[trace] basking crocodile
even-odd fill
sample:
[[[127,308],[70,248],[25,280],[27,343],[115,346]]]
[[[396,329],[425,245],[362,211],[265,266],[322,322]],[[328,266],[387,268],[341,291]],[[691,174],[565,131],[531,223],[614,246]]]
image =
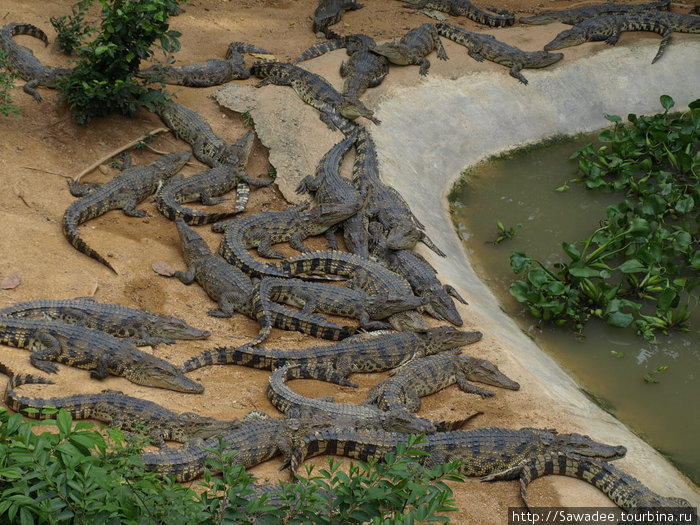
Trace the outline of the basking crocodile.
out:
[[[545,51],[525,51],[497,40],[493,35],[471,32],[446,23],[437,23],[435,26],[438,34],[468,48],[468,55],[480,63],[486,59],[510,68],[509,74],[524,84],[528,84],[527,79],[519,72],[525,68],[541,68],[546,67],[562,59],[563,53],[549,53]]]
[[[314,13],[312,29],[316,33],[321,33],[328,38],[335,38],[339,36],[328,27],[335,24],[340,21],[344,11],[361,9],[364,5],[354,0],[320,0],[319,4]]]
[[[173,344],[175,339],[204,339],[210,336],[210,332],[192,327],[183,320],[176,317],[159,314],[145,310],[132,308],[116,304],[102,303],[95,301],[91,296],[68,300],[58,300],[42,299],[19,303],[0,309],[0,316],[9,316],[27,319],[39,319],[51,321],[60,321],[102,331],[116,337],[126,338],[131,344],[155,346],[160,343]]]
[[[295,378],[324,378],[324,370],[333,375],[333,369],[322,365],[309,365],[291,364],[275,370],[271,373],[267,391],[268,397],[273,405],[282,412],[286,413],[290,410],[307,410],[311,412],[319,411],[339,418],[357,420],[361,425],[390,431],[420,433],[431,433],[436,431],[443,425],[451,425],[460,426],[462,422],[448,423],[435,423],[431,421],[417,416],[403,409],[388,411],[383,411],[373,406],[365,406],[342,403],[337,403],[326,398],[307,398],[292,391],[286,384],[287,380]]]
[[[159,210],[168,218],[173,220],[177,217],[182,217],[188,224],[199,225],[220,221],[245,210],[249,196],[250,186],[260,187],[269,185],[272,181],[266,181],[250,178],[246,172],[248,158],[253,146],[254,133],[252,129],[231,146],[233,152],[225,163],[186,178],[179,175],[168,180],[161,188],[156,195],[156,203]],[[214,205],[223,202],[224,198],[218,196],[229,192],[237,187],[235,208],[233,212],[207,213],[182,206],[184,202],[200,201],[205,205]]]
[[[347,252],[331,250],[304,253],[291,257],[277,265],[279,272],[285,275],[293,275],[306,274],[312,276],[332,274],[347,278],[346,286],[364,291],[367,295],[388,295],[393,294],[408,295],[412,293],[410,285],[404,278],[378,263]],[[391,315],[388,319],[391,325],[397,330],[426,331],[428,327],[421,315],[413,311],[407,311]]]
[[[463,322],[452,298],[456,298],[463,304],[468,304],[451,285],[443,285],[437,278],[435,269],[417,252],[410,250],[389,250],[386,246],[386,239],[383,228],[379,223],[371,222],[368,227],[369,235],[369,245],[371,253],[381,263],[394,272],[404,277],[409,283],[414,292],[418,296],[427,298],[430,302],[424,307],[424,311],[439,320],[445,320],[457,326],[461,326]]]
[[[53,87],[59,79],[72,74],[72,69],[66,68],[58,68],[50,66],[44,66],[34,55],[31,49],[18,44],[13,37],[17,35],[28,35],[42,40],[47,47],[49,43],[47,35],[39,28],[31,24],[14,22],[0,28],[0,48],[7,53],[9,69],[15,72],[23,79],[27,81],[23,88],[24,92],[31,95],[38,103],[43,100],[41,96],[34,88],[38,86]]]
[[[296,190],[297,194],[309,193],[318,205],[342,204],[361,206],[361,196],[349,180],[341,176],[339,172],[341,163],[344,156],[353,145],[356,137],[352,136],[344,139],[332,147],[320,160],[314,176],[310,175],[302,179]],[[356,218],[357,213],[342,221],[343,230],[362,227],[361,218]],[[333,225],[324,232],[330,249],[338,249],[335,233],[337,225]]]
[[[561,10],[545,10],[529,17],[520,17],[519,22],[527,24],[541,25],[558,22],[570,25],[575,25],[588,19],[603,15],[618,14],[624,14],[641,10],[648,10],[653,9],[664,10],[668,10],[670,6],[670,0],[660,0],[645,4],[622,4],[610,3],[586,6],[576,8]]]
[[[626,452],[625,446],[613,446],[594,441],[590,437],[578,434],[558,434],[555,430],[547,429],[523,428],[516,430],[494,427],[485,427],[471,430],[444,432],[426,435],[421,443],[415,444],[414,448],[428,453],[420,462],[429,467],[457,460],[461,462],[458,471],[467,476],[483,476],[524,465],[533,458],[544,454],[562,451],[573,452],[583,456],[610,459],[622,458]],[[293,475],[305,459],[322,454],[340,455],[364,461],[372,459],[381,460],[387,452],[394,452],[398,443],[406,443],[408,436],[404,433],[337,429],[323,429],[306,435],[294,450],[288,462]]]
[[[420,75],[426,75],[430,66],[429,60],[425,57],[433,51],[436,51],[439,59],[447,61],[448,57],[433,24],[423,24],[410,31],[399,40],[378,45],[372,48],[372,52],[386,57],[391,63],[401,65],[420,65],[419,71]]]
[[[426,304],[429,300],[413,295],[394,294],[369,295],[360,290],[331,284],[304,281],[299,279],[267,277],[260,282],[260,295],[265,299],[301,308],[302,314],[311,315],[316,312],[358,319],[362,330],[377,330],[392,329],[391,325],[381,321],[397,313],[415,309]]]
[[[453,16],[463,16],[479,23],[494,27],[504,27],[513,25],[515,21],[515,14],[506,10],[490,7],[487,12],[475,6],[468,0],[402,0],[410,5],[404,5],[405,8],[416,9],[432,9],[447,13]]]
[[[184,219],[178,218],[176,224],[181,241],[185,260],[188,268],[186,272],[176,271],[172,277],[178,278],[183,284],[190,284],[196,280],[211,298],[218,303],[218,308],[210,310],[208,314],[216,317],[229,318],[237,311],[259,321],[260,329],[258,337],[248,344],[253,345],[263,341],[269,334],[273,326],[288,330],[296,330],[317,337],[335,340],[342,339],[355,333],[357,328],[340,326],[321,316],[305,314],[260,298],[259,284],[254,284],[250,277],[238,268],[230,264],[219,254],[213,254],[202,237],[185,223]]]
[[[308,209],[308,202],[280,211],[262,212],[214,224],[212,229],[218,232],[225,231],[218,251],[228,262],[254,277],[266,275],[284,277],[289,275],[274,265],[258,261],[248,252],[248,248],[255,248],[260,256],[270,258],[284,258],[284,254],[270,247],[277,243],[288,242],[292,248],[302,252],[308,252],[309,248],[302,242],[308,237],[322,234],[330,227],[346,219],[358,211],[360,203],[356,201],[347,203],[323,204]]]
[[[83,241],[78,234],[78,226],[113,209],[122,209],[126,215],[133,217],[144,217],[146,212],[135,208],[136,204],[155,192],[160,184],[177,173],[191,156],[191,152],[165,154],[152,164],[127,168],[117,175],[109,183],[81,185],[71,179],[69,186],[72,194],[81,198],[70,204],[63,216],[63,232],[67,239],[75,248],[106,266],[116,274],[117,273],[110,263]]]
[[[137,76],[144,78],[148,83],[161,82],[166,84],[181,85],[191,87],[208,87],[223,84],[236,79],[246,79],[250,77],[250,70],[246,67],[242,53],[249,52],[270,54],[266,50],[241,42],[234,42],[229,45],[225,60],[217,59],[210,59],[204,62],[181,66],[169,66],[158,64],[138,72]]]
[[[201,385],[185,377],[179,368],[164,360],[143,352],[131,344],[100,331],[60,322],[0,317],[0,343],[31,350],[30,362],[37,368],[48,373],[55,373],[58,369],[52,361],[91,371],[91,377],[101,379],[110,374],[123,377],[136,384],[188,393],[201,393],[204,389]]]
[[[426,333],[385,331],[362,334],[348,338],[337,344],[299,349],[273,349],[244,346],[236,348],[222,347],[206,351],[186,361],[182,369],[187,372],[212,364],[233,364],[268,370],[277,369],[287,364],[314,365],[325,365],[335,370],[325,370],[323,379],[346,386],[358,386],[348,380],[350,374],[379,372],[389,370],[414,359],[447,351],[475,342],[481,337],[481,332],[461,332],[447,325],[429,329]]]
[[[206,120],[192,109],[173,101],[169,101],[155,107],[155,111],[164,123],[173,133],[175,137],[183,140],[191,145],[193,154],[198,160],[211,167],[215,167],[225,162],[231,153],[235,153],[235,146],[230,146],[220,137],[214,133]]]
[[[386,379],[372,388],[365,403],[372,403],[384,410],[403,408],[414,412],[419,410],[421,403],[420,398],[434,393],[456,383],[465,392],[487,397],[495,394],[491,391],[474,385],[468,381],[474,381],[511,390],[518,390],[520,385],[506,376],[491,361],[453,353],[443,353],[411,361],[395,371],[394,375]]]
[[[37,410],[48,407],[56,410],[63,409],[69,412],[73,419],[94,419],[126,431],[139,431],[144,425],[151,439],[151,443],[159,447],[163,445],[165,439],[184,443],[194,439],[205,439],[223,432],[230,428],[235,423],[231,421],[222,421],[192,413],[175,413],[156,403],[126,395],[119,391],[111,390],[104,390],[98,393],[45,398],[24,396],[16,392],[16,388],[26,384],[54,384],[50,380],[29,374],[14,374],[0,362],[0,372],[10,376],[4,396],[5,404],[13,410],[33,419],[47,419],[56,417],[56,413],[24,411],[29,408]]]
[[[374,219],[382,224],[386,230],[387,248],[396,250],[401,249],[412,249],[418,241],[422,242],[437,254],[441,256],[446,256],[432,241],[423,230],[424,227],[411,211],[408,205],[399,193],[393,188],[383,183],[380,179],[375,145],[367,130],[361,130],[355,143],[356,153],[355,163],[353,169],[353,182],[364,196],[365,200],[364,214],[370,219]],[[364,239],[359,239],[356,244],[360,245],[364,249]]]
[[[319,118],[331,129],[338,127],[337,122],[331,118],[330,114],[335,113],[347,119],[353,120],[359,117],[364,117],[377,124],[381,123],[373,115],[373,111],[368,108],[359,100],[345,97],[331,86],[329,82],[319,75],[312,73],[292,64],[272,61],[258,61],[253,64],[250,72],[262,80],[255,87],[260,87],[270,84],[291,86],[304,102],[319,110]],[[345,128],[339,128],[343,133]]]
[[[544,46],[545,51],[560,49],[591,41],[603,41],[610,45],[615,45],[623,31],[648,31],[655,32],[661,35],[662,39],[657,53],[652,61],[653,64],[661,57],[674,31],[689,33],[700,33],[700,17],[686,14],[652,10],[631,12],[621,15],[605,15],[586,20],[561,33],[553,40]]]
[[[485,476],[482,481],[489,481],[520,479],[521,497],[527,506],[527,486],[534,479],[551,474],[562,475],[582,480],[598,488],[626,512],[633,512],[637,509],[664,509],[664,513],[667,517],[661,522],[694,522],[690,516],[692,505],[684,499],[676,497],[667,497],[656,494],[635,478],[621,471],[611,464],[593,457],[584,457],[572,451],[550,451],[532,458],[523,464]],[[689,517],[684,519],[678,519],[681,514]],[[669,519],[673,513],[677,519]],[[645,523],[651,523],[648,519]]]
[[[342,92],[344,97],[353,98],[358,98],[363,95],[368,88],[373,88],[380,85],[389,72],[389,59],[385,56],[374,53],[371,49],[376,48],[375,44],[368,46],[362,46],[356,50],[352,47],[348,47],[349,60],[341,62],[340,73],[344,80]]]

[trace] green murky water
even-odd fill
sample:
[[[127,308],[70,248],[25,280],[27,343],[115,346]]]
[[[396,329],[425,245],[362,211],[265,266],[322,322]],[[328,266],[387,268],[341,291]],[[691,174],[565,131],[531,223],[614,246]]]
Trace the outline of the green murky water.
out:
[[[578,338],[570,331],[548,325],[540,330],[535,321],[508,292],[511,282],[517,278],[510,269],[509,257],[512,250],[517,249],[550,264],[567,259],[560,246],[562,241],[571,242],[587,238],[604,216],[605,208],[622,200],[621,196],[586,190],[582,184],[572,184],[570,191],[559,193],[552,190],[574,176],[577,162],[567,160],[571,153],[593,140],[593,136],[586,136],[478,166],[467,175],[466,180],[453,195],[453,221],[464,242],[475,270],[496,294],[504,309],[515,318],[528,333],[569,372],[597,403],[666,455],[696,483],[700,485],[700,334],[672,332],[667,336],[660,334],[655,345],[635,335],[634,331],[609,327],[603,322],[589,322],[584,331],[584,338]],[[491,244],[498,235],[497,219],[510,228],[522,224],[515,237],[498,245]],[[667,364],[669,370],[655,374],[660,383],[645,383],[643,375]],[[700,330],[700,312],[696,311],[689,327]]]

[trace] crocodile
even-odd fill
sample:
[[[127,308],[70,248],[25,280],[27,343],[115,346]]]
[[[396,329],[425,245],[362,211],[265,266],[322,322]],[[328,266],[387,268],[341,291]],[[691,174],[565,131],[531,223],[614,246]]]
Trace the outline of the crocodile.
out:
[[[468,304],[452,285],[443,285],[436,276],[436,271],[423,256],[411,250],[389,250],[386,246],[386,239],[382,225],[372,221],[368,226],[370,251],[377,260],[391,270],[406,279],[417,296],[424,297],[429,300],[428,304],[424,307],[424,311],[438,320],[447,321],[457,326],[461,326],[463,321],[455,306],[453,297],[463,304]]]
[[[649,10],[653,9],[664,10],[668,10],[670,6],[670,0],[660,0],[645,4],[624,4],[608,3],[597,5],[593,5],[563,10],[545,10],[529,17],[520,17],[519,22],[527,24],[541,25],[558,22],[570,25],[575,25],[588,19],[603,15],[618,14],[624,14],[641,10]]]
[[[94,419],[126,431],[136,432],[145,426],[152,444],[159,447],[164,445],[164,439],[184,443],[194,439],[205,439],[223,432],[230,428],[235,423],[231,421],[223,421],[190,413],[175,413],[154,402],[126,395],[119,391],[106,390],[96,393],[45,398],[24,396],[16,392],[17,388],[25,384],[54,384],[50,380],[30,374],[19,374],[13,373],[0,363],[0,372],[10,376],[4,396],[5,404],[13,410],[33,419],[43,419],[56,418],[56,410],[65,409],[75,419]],[[55,410],[48,412],[38,410],[48,407]]]
[[[385,56],[374,53],[371,49],[376,47],[376,45],[364,46],[354,51],[352,47],[348,47],[349,60],[341,62],[340,69],[340,73],[344,80],[342,91],[343,96],[353,99],[358,98],[363,95],[368,88],[373,88],[380,85],[389,72],[389,59]]]
[[[260,256],[270,258],[284,258],[284,254],[270,247],[276,243],[289,242],[291,247],[302,252],[308,252],[309,248],[302,242],[308,237],[322,234],[330,227],[346,219],[358,211],[361,203],[357,202],[321,204],[308,210],[308,201],[286,210],[262,212],[214,224],[212,229],[218,232],[225,231],[219,247],[219,252],[228,262],[254,277],[265,276],[285,277],[289,275],[275,265],[257,260],[246,249],[255,247]]]
[[[224,164],[209,169],[186,178],[179,175],[170,179],[160,189],[156,195],[156,205],[163,215],[172,220],[180,216],[189,224],[198,225],[221,221],[233,215],[244,211],[249,197],[250,186],[261,187],[270,185],[272,181],[252,179],[245,171],[250,153],[253,145],[254,131],[251,130],[235,143],[236,153],[231,155]],[[220,196],[237,188],[234,212],[207,213],[182,206],[182,203],[199,200],[205,205],[214,205],[225,201]]]
[[[399,40],[374,46],[371,51],[375,53],[386,57],[391,63],[399,65],[420,65],[419,71],[420,75],[426,75],[430,66],[429,60],[425,57],[433,51],[436,51],[438,59],[447,60],[448,58],[433,24],[423,24],[410,31]]]
[[[260,87],[270,84],[291,86],[304,102],[319,110],[319,117],[332,131],[337,127],[345,133],[344,128],[338,126],[337,121],[330,117],[332,113],[338,114],[346,119],[353,120],[359,117],[364,117],[379,125],[380,121],[373,116],[373,111],[365,106],[360,100],[345,97],[340,93],[323,77],[305,70],[293,64],[271,61],[259,61],[254,63],[251,69],[251,73],[262,80],[255,86]]]
[[[560,49],[591,41],[603,41],[610,45],[615,45],[623,31],[648,31],[655,32],[661,35],[662,39],[657,53],[652,61],[653,64],[661,57],[674,31],[689,33],[700,33],[700,17],[692,15],[661,11],[648,10],[631,12],[621,15],[605,15],[586,20],[560,33],[550,42],[544,46],[545,51]]]
[[[551,429],[522,428],[517,430],[495,427],[483,427],[470,430],[458,430],[427,435],[412,447],[427,453],[420,462],[428,468],[453,461],[460,461],[458,471],[465,476],[484,476],[510,468],[525,465],[532,458],[549,452],[568,451],[584,456],[610,460],[622,457],[626,454],[625,446],[613,446],[594,441],[590,437],[574,433],[560,434]],[[382,460],[386,453],[395,452],[397,443],[407,443],[408,434],[375,430],[322,429],[308,434],[298,443],[285,464],[294,475],[304,459],[323,454],[340,455],[361,460]]]
[[[304,281],[299,279],[267,277],[260,282],[260,295],[266,299],[301,308],[302,314],[311,315],[316,312],[359,319],[361,330],[377,330],[392,329],[391,325],[381,321],[396,313],[413,310],[428,303],[428,298],[417,297],[411,293],[407,295],[397,294],[368,295],[361,290],[330,284]]]
[[[468,381],[474,381],[511,390],[518,390],[521,386],[501,372],[496,365],[487,360],[451,353],[443,353],[414,360],[394,371],[394,375],[386,379],[372,388],[365,403],[375,405],[384,410],[403,408],[414,412],[419,410],[421,403],[420,398],[434,393],[455,383],[465,392],[487,397],[494,395],[494,392],[474,385]]]
[[[324,250],[299,254],[287,259],[276,266],[279,272],[289,276],[303,274],[311,276],[324,275],[337,275],[348,279],[344,286],[364,291],[367,295],[383,295],[398,294],[406,296],[412,293],[410,285],[404,278],[378,263],[347,252],[332,250]],[[408,330],[425,332],[428,328],[421,315],[413,311],[405,311],[389,316],[388,321],[397,331]]]
[[[250,70],[246,67],[242,53],[249,52],[269,54],[269,51],[241,42],[232,42],[228,48],[225,60],[217,59],[210,59],[204,62],[181,66],[169,66],[158,64],[138,72],[137,76],[151,83],[161,82],[166,84],[181,85],[191,87],[208,87],[222,84],[239,79],[246,79],[250,77]]]
[[[205,339],[211,335],[209,331],[196,329],[179,318],[115,304],[97,302],[91,296],[68,300],[60,300],[42,299],[19,303],[0,309],[0,316],[9,316],[27,319],[41,319],[51,321],[60,321],[102,331],[116,337],[125,338],[131,343],[137,345],[174,344],[174,339]]]
[[[438,34],[468,48],[468,55],[480,63],[485,59],[510,68],[509,74],[525,85],[529,82],[520,72],[523,68],[544,68],[564,58],[562,53],[550,53],[546,51],[525,51],[497,40],[493,35],[471,32],[443,22],[435,24]]]
[[[319,4],[314,13],[312,29],[316,33],[320,33],[326,36],[326,38],[337,38],[338,35],[328,27],[337,23],[341,20],[343,12],[350,10],[356,10],[365,6],[355,0],[320,0]]]
[[[300,349],[270,349],[259,346],[252,348],[245,346],[235,348],[221,347],[205,351],[185,362],[182,371],[187,372],[209,365],[218,364],[233,364],[271,371],[287,364],[316,365],[324,365],[335,370],[325,370],[323,379],[340,385],[356,387],[357,385],[348,380],[349,374],[382,372],[399,366],[414,359],[447,351],[475,342],[481,337],[481,332],[463,332],[448,326],[439,326],[422,333],[407,331],[398,332],[390,331],[380,331],[353,336],[333,345]]]
[[[309,193],[318,205],[339,204],[344,203],[349,205],[353,204],[359,208],[362,204],[360,195],[350,181],[339,174],[340,165],[344,156],[356,140],[354,135],[346,138],[335,145],[320,159],[314,176],[310,175],[301,180],[296,190],[297,194]],[[333,225],[326,230],[325,235],[330,249],[338,249],[335,233],[337,225]],[[361,221],[358,225],[356,213],[342,221],[343,230],[362,227]]]
[[[211,298],[218,303],[218,308],[210,310],[208,314],[215,317],[230,318],[236,311],[257,320],[260,324],[260,331],[258,337],[248,344],[253,345],[263,341],[270,333],[273,326],[288,330],[296,330],[317,337],[336,340],[353,335],[357,330],[353,327],[343,327],[329,321],[324,317],[316,315],[306,315],[293,309],[261,299],[259,283],[254,283],[250,277],[238,268],[230,264],[218,253],[212,253],[203,238],[178,217],[176,224],[182,245],[187,271],[177,271],[171,276],[179,279],[184,284],[190,284],[196,280]]]
[[[663,509],[666,519],[659,523],[674,522],[696,523],[690,517],[692,506],[687,500],[676,497],[666,497],[655,493],[635,478],[621,471],[611,463],[592,457],[586,457],[565,450],[548,452],[532,458],[523,464],[498,472],[489,474],[481,479],[485,482],[520,479],[520,489],[523,502],[527,505],[527,487],[530,482],[545,475],[553,474],[571,477],[585,481],[599,489],[626,512],[633,512],[637,509]],[[675,514],[677,518],[671,520],[669,514]],[[689,518],[678,519],[682,513]],[[652,523],[645,519],[644,523]]]
[[[188,393],[201,393],[205,390],[201,385],[185,377],[179,368],[164,360],[143,352],[128,342],[123,341],[101,331],[60,322],[0,317],[0,343],[20,348],[25,348],[31,351],[30,361],[33,366],[47,373],[56,373],[58,368],[52,361],[90,371],[91,377],[101,379],[110,374],[123,377],[136,384]]]
[[[114,267],[103,257],[85,243],[78,233],[78,226],[113,209],[122,209],[126,215],[133,217],[144,217],[146,212],[135,208],[136,204],[155,192],[160,184],[177,173],[190,158],[191,152],[164,154],[151,164],[126,168],[107,183],[81,185],[73,180],[68,183],[72,194],[80,198],[69,205],[63,217],[63,232],[67,239],[75,248],[106,266],[116,274]]]
[[[364,426],[390,431],[420,433],[433,433],[445,427],[461,426],[469,418],[456,422],[434,422],[417,416],[403,409],[383,411],[373,406],[365,406],[342,403],[337,403],[331,398],[308,398],[300,395],[291,390],[286,384],[287,380],[297,378],[323,378],[326,371],[333,375],[333,369],[322,365],[311,365],[289,364],[273,371],[270,375],[267,392],[269,400],[277,409],[286,414],[289,410],[307,410],[312,413],[318,411],[338,418],[355,420]]]
[[[412,249],[419,240],[437,254],[441,256],[446,256],[424,232],[424,227],[411,211],[408,205],[399,193],[393,188],[383,183],[380,179],[375,145],[367,130],[360,130],[355,144],[356,152],[355,163],[353,167],[353,181],[355,185],[364,196],[365,202],[364,214],[370,219],[380,222],[386,230],[387,248],[396,250],[401,249]],[[365,239],[363,238],[350,244],[359,244],[363,251]]]
[[[164,123],[173,133],[175,137],[181,139],[190,144],[195,158],[212,168],[226,162],[231,153],[235,153],[235,145],[230,146],[220,137],[214,133],[206,120],[195,111],[183,105],[173,101],[168,101],[156,106],[155,111]]]
[[[469,0],[401,0],[409,4],[402,7],[412,9],[431,9],[443,12],[453,16],[463,16],[479,23],[493,27],[504,27],[513,25],[515,22],[515,14],[506,10],[490,7],[487,11],[479,8],[471,3]]]
[[[15,72],[23,79],[27,81],[22,90],[31,96],[38,102],[42,102],[42,97],[34,88],[38,86],[53,87],[57,81],[71,74],[73,69],[67,68],[59,68],[43,65],[34,55],[31,49],[18,44],[13,37],[17,35],[28,35],[40,39],[47,47],[49,43],[47,35],[39,28],[31,24],[15,22],[3,26],[0,30],[0,46],[7,54],[8,66],[10,70]]]

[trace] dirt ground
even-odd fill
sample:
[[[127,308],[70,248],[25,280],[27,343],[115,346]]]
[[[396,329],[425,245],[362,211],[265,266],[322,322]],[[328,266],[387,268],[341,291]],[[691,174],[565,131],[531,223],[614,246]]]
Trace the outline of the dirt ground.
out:
[[[0,290],[0,307],[35,298],[70,298],[84,296],[182,317],[193,325],[213,332],[209,340],[157,347],[152,352],[177,364],[212,346],[241,344],[257,334],[258,324],[239,314],[228,320],[206,316],[213,304],[198,285],[188,287],[155,274],[151,265],[162,260],[177,269],[184,269],[176,228],[148,200],[139,206],[148,212],[146,219],[131,218],[116,210],[79,227],[82,237],[116,267],[118,276],[68,245],[61,231],[62,215],[73,199],[65,182],[111,151],[162,125],[157,117],[144,111],[132,120],[116,115],[78,126],[65,107],[58,105],[56,91],[38,88],[45,100],[41,105],[17,88],[14,99],[22,117],[0,118],[0,162],[2,234],[0,238],[0,280],[11,274],[19,274],[22,283],[14,289]],[[181,32],[182,49],[175,57],[182,65],[223,55],[230,41],[245,41],[271,50],[279,60],[290,60],[318,41],[310,29],[315,0],[222,1],[208,0],[185,6],[186,12],[172,20],[171,27]],[[207,388],[203,395],[191,395],[141,387],[114,376],[98,382],[89,379],[87,372],[61,366],[54,385],[40,389],[43,396],[96,391],[111,388],[158,402],[171,409],[196,412],[223,419],[241,417],[254,408],[277,416],[265,393],[268,372],[233,366],[206,367],[190,374]],[[524,385],[520,392],[499,391],[494,398],[473,401],[454,386],[424,400],[421,416],[454,418],[465,408],[485,411],[479,425],[522,426],[558,426],[557,415],[547,414],[547,408],[521,377],[513,377]],[[520,505],[517,483],[482,484],[475,480],[454,485],[460,511],[451,517],[455,523],[504,523],[507,507]],[[342,34],[364,32],[379,40],[395,38],[429,18],[405,9],[396,1],[366,0],[364,9],[347,13],[335,29]],[[178,101],[196,110],[208,120],[215,132],[231,143],[247,130],[241,115],[222,108],[208,96],[218,88],[172,88]],[[32,23],[44,29],[53,43],[55,34],[47,19],[70,12],[71,1],[0,0],[0,23],[19,21]],[[360,402],[383,373],[352,377],[360,386],[358,390],[312,381],[294,381],[292,387],[299,393],[315,397],[330,395],[343,402]],[[274,186],[252,191],[247,213],[288,206]],[[564,1],[510,0],[497,2],[498,7],[524,14],[543,8],[564,8],[579,4]],[[44,64],[58,65],[66,62],[55,43],[45,48],[34,38],[22,36],[16,39],[33,50]],[[275,330],[266,344],[270,347],[301,347],[320,343],[300,334]],[[465,351],[494,360],[508,374],[508,360],[488,337]],[[2,346],[0,360],[18,370],[32,370],[26,351]],[[256,140],[248,172],[265,178],[269,166],[266,149]],[[543,505],[561,503],[546,479],[533,486],[532,503]],[[167,133],[156,138],[151,146],[164,152],[184,151],[188,146]],[[279,458],[251,470],[261,478],[278,479]],[[87,182],[108,180],[117,172],[106,163],[82,179]],[[580,500],[601,506],[606,500],[581,483]],[[489,30],[467,19],[447,17],[450,22],[479,32]],[[147,150],[134,153],[135,164],[153,162],[158,155]],[[182,172],[188,175],[205,169],[194,158]],[[205,228],[198,229],[215,249],[219,237]],[[462,309],[466,329],[477,329],[467,307]],[[530,26],[527,31],[555,33],[562,27]],[[676,4],[678,11],[687,12],[686,4]],[[232,200],[219,206],[230,210]],[[310,244],[321,249],[322,239]],[[240,83],[254,85],[254,78]],[[5,378],[0,377],[0,388],[4,388]]]

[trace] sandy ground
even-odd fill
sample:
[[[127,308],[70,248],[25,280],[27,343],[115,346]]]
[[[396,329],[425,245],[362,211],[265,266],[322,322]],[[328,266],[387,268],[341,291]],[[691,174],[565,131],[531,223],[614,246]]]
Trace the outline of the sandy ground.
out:
[[[0,291],[0,306],[37,298],[68,298],[85,296],[182,317],[195,326],[214,333],[208,341],[184,342],[152,349],[155,354],[179,364],[211,346],[239,344],[257,334],[257,324],[239,314],[230,319],[216,319],[205,314],[213,305],[202,289],[155,275],[150,265],[161,260],[178,269],[184,268],[175,226],[159,214],[151,201],[139,205],[149,213],[145,219],[130,218],[115,210],[79,228],[84,239],[112,262],[118,276],[68,245],[61,231],[61,215],[73,200],[65,182],[104,155],[162,124],[156,116],[143,112],[134,119],[117,116],[99,119],[87,125],[77,125],[65,108],[57,104],[56,92],[40,87],[45,103],[39,104],[18,89],[14,98],[21,111],[21,118],[0,118],[0,176],[5,189],[0,196],[3,234],[0,238],[0,279],[16,272],[23,280],[17,288]],[[172,27],[182,32],[182,49],[176,58],[184,64],[222,56],[228,43],[237,39],[267,48],[281,60],[292,59],[317,40],[311,31],[311,18],[316,2],[283,0],[232,2],[211,0],[187,5],[185,13],[172,20]],[[137,386],[115,376],[101,381],[90,380],[86,372],[61,366],[54,386],[40,389],[44,396],[115,389],[158,402],[173,410],[192,411],[223,419],[241,417],[254,408],[276,415],[265,394],[268,372],[239,367],[207,367],[190,374],[207,388],[203,395],[189,395]],[[483,410],[479,425],[556,427],[563,431],[585,430],[562,425],[560,415],[549,413],[546,400],[527,382],[527,375],[510,369],[511,359],[488,336],[465,351],[490,359],[524,386],[520,392],[499,391],[497,396],[482,401],[465,395],[454,386],[424,400],[420,415],[452,418],[466,411]],[[482,484],[472,479],[467,484],[454,484],[460,510],[453,518],[455,523],[504,523],[507,507],[520,505],[517,483]],[[397,37],[429,18],[401,8],[400,2],[367,0],[365,9],[348,13],[336,28],[340,33],[365,32],[380,40]],[[179,101],[203,115],[218,134],[231,143],[247,130],[240,115],[222,108],[208,96],[218,88],[193,89],[173,87]],[[0,21],[25,21],[39,26],[55,39],[47,18],[69,13],[71,1],[41,2],[0,0]],[[576,494],[576,505],[606,505],[608,500],[583,483],[559,478],[556,489],[549,478],[534,483],[530,502],[538,505],[561,504],[561,493]],[[313,396],[333,395],[340,402],[359,402],[384,373],[352,377],[361,387],[356,390],[313,381],[294,381],[293,388],[301,394]],[[275,185],[252,192],[247,213],[288,206]],[[47,48],[31,37],[17,37],[22,44],[32,48],[42,63],[57,65],[66,62],[54,43]],[[542,7],[565,8],[576,4],[561,1],[541,3],[536,0],[499,1],[498,6],[526,14]],[[302,335],[275,330],[267,344],[271,347],[300,347],[319,343]],[[1,346],[0,360],[19,370],[32,370],[26,351]],[[248,173],[265,177],[269,166],[267,150],[256,140]],[[153,148],[174,152],[189,148],[167,133],[154,140]],[[277,479],[280,460],[275,459],[251,471],[261,478]],[[84,181],[107,181],[116,171],[106,164],[85,177]],[[555,34],[564,27],[529,26],[526,34]],[[133,155],[136,164],[153,162],[158,155],[144,150]],[[487,29],[466,19],[450,19],[454,23],[479,32]],[[218,236],[205,228],[199,230],[214,249],[218,244]],[[183,171],[187,176],[205,168],[194,160]],[[469,307],[464,307],[465,329],[479,329],[470,322]],[[310,243],[313,247],[323,247],[321,238]],[[678,11],[688,12],[685,5],[678,4]],[[220,206],[232,209],[232,200]],[[253,86],[255,79],[239,83]],[[0,376],[0,389],[6,381]]]

